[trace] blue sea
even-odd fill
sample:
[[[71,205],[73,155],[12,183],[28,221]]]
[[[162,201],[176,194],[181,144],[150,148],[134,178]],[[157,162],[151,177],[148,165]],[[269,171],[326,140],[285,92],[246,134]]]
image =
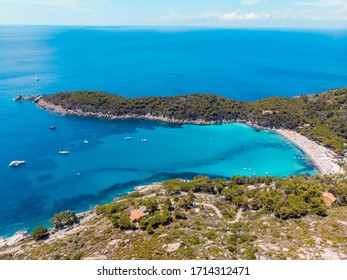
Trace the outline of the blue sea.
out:
[[[0,34],[0,236],[8,236],[19,230],[31,230],[40,225],[49,225],[48,219],[56,212],[69,209],[77,211],[87,210],[99,203],[107,202],[118,196],[133,190],[135,186],[177,177],[189,179],[201,173],[213,177],[228,177],[239,174],[284,176],[303,173],[314,174],[314,168],[301,151],[279,135],[270,131],[259,131],[242,124],[232,124],[205,126],[164,124],[159,122],[139,120],[113,121],[57,115],[40,109],[30,102],[12,102],[15,95],[49,94],[65,90],[101,90],[129,97],[148,96],[166,96],[199,92],[214,93],[234,99],[252,101],[275,95],[290,96],[306,93],[315,93],[333,88],[346,86],[347,76],[347,31],[244,30],[164,28],[149,29],[129,27],[107,28],[1,26]],[[26,160],[26,164],[17,168],[7,167],[12,160]],[[72,154],[65,156],[59,155],[58,150],[69,150]],[[55,125],[57,130],[50,130],[49,125]],[[142,142],[143,137],[149,141]]]

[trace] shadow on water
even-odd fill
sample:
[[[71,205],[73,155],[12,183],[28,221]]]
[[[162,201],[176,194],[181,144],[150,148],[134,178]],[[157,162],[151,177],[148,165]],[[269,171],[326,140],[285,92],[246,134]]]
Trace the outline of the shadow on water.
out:
[[[154,175],[144,179],[140,180],[133,180],[122,183],[118,183],[111,186],[101,191],[96,194],[81,195],[73,198],[65,199],[54,204],[52,210],[56,212],[68,209],[73,209],[79,211],[82,209],[87,209],[97,204],[110,202],[113,198],[125,195],[129,192],[133,191],[135,186],[145,185],[150,184],[154,182],[159,182],[167,180],[179,178],[187,180],[190,180],[197,176],[202,174],[190,172],[178,173],[164,173],[158,173]],[[216,175],[210,174],[208,176],[212,179],[224,177]]]

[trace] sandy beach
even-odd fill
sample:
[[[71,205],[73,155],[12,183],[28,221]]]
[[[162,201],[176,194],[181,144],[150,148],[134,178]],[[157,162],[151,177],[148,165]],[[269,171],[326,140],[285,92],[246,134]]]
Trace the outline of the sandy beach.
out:
[[[281,129],[273,130],[280,134],[289,140],[298,147],[310,158],[321,174],[345,174],[344,170],[337,164],[335,159],[331,155],[332,151],[323,146],[318,144],[304,136],[294,131]]]

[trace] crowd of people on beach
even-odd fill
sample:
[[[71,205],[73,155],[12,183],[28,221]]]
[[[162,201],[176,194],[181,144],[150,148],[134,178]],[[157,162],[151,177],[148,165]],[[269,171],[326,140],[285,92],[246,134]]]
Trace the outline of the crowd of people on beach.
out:
[[[285,137],[291,141],[297,146],[304,151],[306,155],[310,157],[310,158],[322,174],[343,174],[344,170],[337,163],[337,159],[330,155],[333,153],[327,148],[323,146],[318,144],[302,135],[298,133],[293,131],[280,129],[278,132]]]

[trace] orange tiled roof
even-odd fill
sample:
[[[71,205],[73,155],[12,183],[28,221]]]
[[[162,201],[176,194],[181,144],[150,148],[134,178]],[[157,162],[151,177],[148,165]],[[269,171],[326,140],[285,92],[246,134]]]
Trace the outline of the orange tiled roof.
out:
[[[144,215],[145,217],[145,213],[140,210],[136,209],[136,210],[131,211],[130,216],[130,220],[133,221],[141,219]]]
[[[327,192],[323,192],[322,194],[322,198],[325,203],[331,205],[336,201],[336,197],[331,193]]]

